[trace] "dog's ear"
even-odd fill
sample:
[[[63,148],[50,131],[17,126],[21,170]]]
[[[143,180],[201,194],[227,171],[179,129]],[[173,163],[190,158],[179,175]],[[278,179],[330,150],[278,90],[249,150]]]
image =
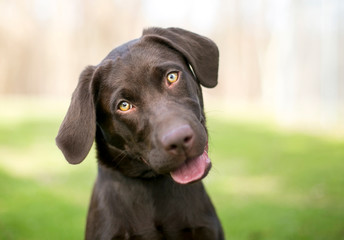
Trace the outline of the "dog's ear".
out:
[[[156,41],[162,42],[168,45],[173,48],[179,52],[187,59],[188,63],[192,66],[192,70],[195,74],[199,82],[204,86],[210,88],[215,87],[217,84],[218,71],[219,59],[219,52],[217,47],[215,43],[211,40],[207,38],[191,32],[182,29],[176,28],[169,28],[165,29],[159,28],[150,28],[143,31],[143,37],[146,36],[149,38],[156,38]]]
[[[73,94],[69,108],[65,117],[60,127],[56,140],[57,145],[63,153],[67,161],[72,164],[77,164],[83,161],[91,148],[95,137],[96,125],[96,119],[94,103],[94,98],[92,88],[92,81],[96,67],[93,66],[89,66],[81,73],[78,84]]]

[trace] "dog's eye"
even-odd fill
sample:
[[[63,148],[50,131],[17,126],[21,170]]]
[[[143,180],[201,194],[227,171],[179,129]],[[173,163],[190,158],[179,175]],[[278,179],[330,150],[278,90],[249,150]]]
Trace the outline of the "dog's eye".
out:
[[[179,76],[178,72],[172,72],[167,75],[167,79],[169,83],[173,83],[177,81],[179,77]]]
[[[118,108],[119,110],[125,112],[123,111],[127,111],[130,110],[132,108],[132,104],[129,103],[125,101],[123,101],[119,103]]]

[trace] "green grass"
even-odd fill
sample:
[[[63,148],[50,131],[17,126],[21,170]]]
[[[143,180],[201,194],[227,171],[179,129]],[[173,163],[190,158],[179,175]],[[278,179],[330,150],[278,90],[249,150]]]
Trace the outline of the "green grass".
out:
[[[344,141],[324,136],[315,136],[280,130],[263,123],[251,123],[236,121],[221,121],[216,118],[209,118],[208,122],[210,137],[210,153],[213,163],[213,169],[205,181],[206,186],[223,224],[227,239],[240,240],[278,239],[333,240],[344,239]],[[76,166],[68,165],[55,145],[54,140],[62,115],[60,117],[2,117],[0,121],[0,239],[82,239],[83,235],[88,203],[96,173],[96,165],[93,151],[82,164]]]
[[[323,239],[344,239],[344,141],[329,138],[282,131],[268,125],[236,122],[227,122],[211,119],[209,125],[211,137],[212,154],[215,169],[207,183],[207,187],[213,198],[225,228],[226,234],[229,239]]]

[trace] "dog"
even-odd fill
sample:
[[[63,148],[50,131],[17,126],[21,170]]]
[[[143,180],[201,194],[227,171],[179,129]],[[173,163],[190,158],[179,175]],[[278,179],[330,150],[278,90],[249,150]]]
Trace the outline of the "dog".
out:
[[[81,74],[66,115],[60,127],[56,140],[57,145],[63,153],[67,161],[72,164],[78,164],[85,159],[95,140],[98,160],[98,174],[94,187],[88,212],[85,239],[142,240],[178,240],[183,239],[194,240],[223,240],[224,236],[220,221],[201,181],[212,167],[208,154],[208,138],[201,86],[212,88],[217,85],[219,54],[216,44],[210,39],[179,28],[149,28],[144,30],[141,37],[113,49],[98,66],[87,66]]]

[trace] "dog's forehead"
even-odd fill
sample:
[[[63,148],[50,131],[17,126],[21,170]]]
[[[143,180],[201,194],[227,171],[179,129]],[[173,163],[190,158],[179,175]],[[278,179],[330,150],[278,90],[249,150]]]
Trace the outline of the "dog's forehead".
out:
[[[145,38],[141,38],[133,44],[129,44],[128,47],[129,53],[131,57],[146,61],[148,62],[153,61],[153,63],[164,61],[173,60],[179,60],[179,58],[180,54],[165,44],[161,42],[156,41],[155,39]]]
[[[133,84],[142,83],[143,80],[153,76],[149,75],[154,74],[155,70],[162,66],[168,66],[168,64],[182,67],[184,61],[182,56],[179,53],[165,45],[160,43],[141,38],[139,39],[133,40],[114,49],[104,60],[113,60],[113,74],[111,78],[114,85],[119,83],[124,84]]]
[[[182,62],[182,56],[177,52],[166,45],[162,43],[145,38],[139,38],[126,43],[114,49],[104,60],[111,59],[125,64],[134,68],[143,68],[156,65],[157,64],[168,61],[175,61]]]

